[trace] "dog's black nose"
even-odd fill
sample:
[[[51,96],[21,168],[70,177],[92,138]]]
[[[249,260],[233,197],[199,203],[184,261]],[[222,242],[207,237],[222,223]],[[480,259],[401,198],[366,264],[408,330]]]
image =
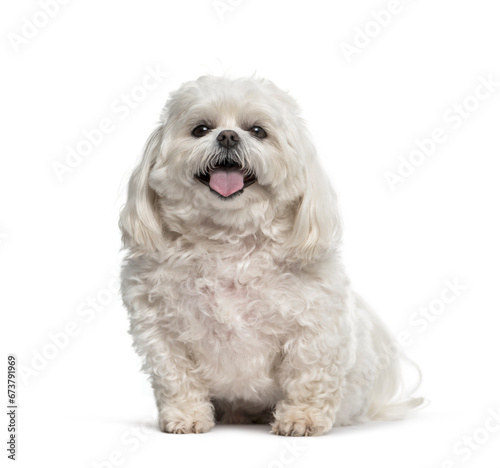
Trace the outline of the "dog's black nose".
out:
[[[235,147],[238,143],[240,139],[238,134],[234,131],[230,130],[222,130],[217,137],[217,140],[221,146],[222,146],[229,149]]]

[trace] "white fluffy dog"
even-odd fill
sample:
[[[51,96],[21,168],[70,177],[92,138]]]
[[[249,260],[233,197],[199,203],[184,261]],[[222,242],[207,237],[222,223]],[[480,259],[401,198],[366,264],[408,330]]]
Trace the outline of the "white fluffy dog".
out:
[[[144,154],[129,183],[128,198],[120,219],[127,256],[122,271],[122,296],[129,313],[135,348],[144,358],[144,369],[150,376],[157,403],[161,430],[172,433],[197,433],[209,431],[216,419],[226,422],[270,422],[274,434],[300,436],[324,434],[334,426],[402,416],[407,410],[420,404],[421,398],[401,397],[400,358],[386,330],[351,287],[338,254],[342,226],[335,195],[317,157],[294,100],[269,81],[260,79],[238,79],[204,76],[173,93],[162,112],[160,122],[146,143]]]

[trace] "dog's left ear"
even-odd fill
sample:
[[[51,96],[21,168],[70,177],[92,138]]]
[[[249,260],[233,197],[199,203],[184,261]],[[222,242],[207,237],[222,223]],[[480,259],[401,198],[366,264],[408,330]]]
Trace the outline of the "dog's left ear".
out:
[[[162,227],[157,214],[156,205],[157,195],[149,185],[149,178],[151,169],[155,162],[160,150],[162,139],[163,127],[159,126],[150,136],[146,143],[141,161],[134,171],[129,181],[127,201],[120,213],[120,226],[123,236],[123,242],[126,247],[133,246],[143,251],[149,252],[161,249],[163,242]]]
[[[325,254],[333,251],[339,246],[342,235],[342,224],[336,195],[327,176],[318,159],[314,146],[307,136],[307,131],[303,130],[298,133],[303,135],[298,150],[302,153],[301,158],[304,162],[304,190],[297,207],[292,231],[288,244],[291,255],[307,263],[319,258]]]

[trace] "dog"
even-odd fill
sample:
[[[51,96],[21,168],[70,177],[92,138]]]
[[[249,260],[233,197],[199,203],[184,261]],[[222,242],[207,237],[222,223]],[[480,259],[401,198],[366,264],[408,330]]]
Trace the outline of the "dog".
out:
[[[145,372],[149,374],[158,409],[160,430],[170,433],[202,433],[210,430],[218,420],[227,423],[269,423],[274,435],[311,436],[326,434],[332,427],[363,423],[371,420],[400,418],[423,402],[402,390],[401,355],[383,324],[351,287],[339,255],[342,227],[336,195],[319,161],[295,99],[267,79],[203,76],[173,92],[162,111],[159,124],[148,139],[141,160],[130,178],[127,200],[119,215],[125,254],[120,282],[123,302],[128,311],[135,349],[143,358]]]

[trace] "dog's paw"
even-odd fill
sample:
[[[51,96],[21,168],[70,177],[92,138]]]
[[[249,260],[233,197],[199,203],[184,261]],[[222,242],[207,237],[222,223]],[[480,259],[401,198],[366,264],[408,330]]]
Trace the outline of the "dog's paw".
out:
[[[316,436],[325,434],[330,430],[333,424],[331,420],[316,409],[308,409],[304,410],[288,406],[285,408],[277,408],[275,415],[275,420],[271,425],[271,432],[277,435],[288,436]]]
[[[159,421],[160,429],[164,432],[176,434],[203,433],[207,432],[215,425],[214,421],[213,412],[211,406],[207,404],[208,405],[192,408],[182,411],[177,408],[171,408],[161,411]]]
[[[160,426],[163,432],[177,434],[200,433],[208,432],[214,425],[214,421],[204,420],[198,420],[185,419],[181,420],[176,420],[160,422]]]

